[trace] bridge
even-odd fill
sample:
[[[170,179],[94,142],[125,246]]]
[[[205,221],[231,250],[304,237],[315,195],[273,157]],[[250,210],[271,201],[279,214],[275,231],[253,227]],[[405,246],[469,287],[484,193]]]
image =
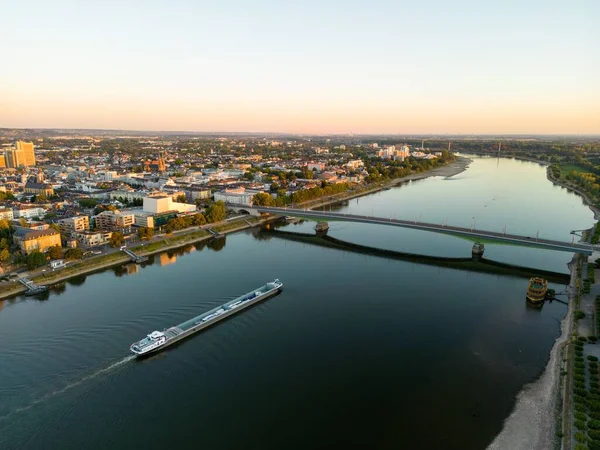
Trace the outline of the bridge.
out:
[[[392,226],[446,234],[484,240],[498,241],[515,245],[590,255],[596,251],[600,251],[600,246],[582,243],[560,241],[504,233],[466,228],[447,225],[388,218],[390,219],[358,215],[346,214],[327,211],[318,211],[293,208],[280,208],[256,206],[246,210],[252,209],[259,213],[267,213],[277,215],[298,217],[324,221],[331,220]]]

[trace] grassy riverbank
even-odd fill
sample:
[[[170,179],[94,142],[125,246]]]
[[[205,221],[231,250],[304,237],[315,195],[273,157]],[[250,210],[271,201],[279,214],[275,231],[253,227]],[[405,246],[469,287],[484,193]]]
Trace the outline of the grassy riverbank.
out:
[[[51,285],[68,279],[75,276],[92,273],[113,266],[129,262],[130,258],[122,252],[117,252],[95,257],[73,263],[62,269],[52,272],[44,272],[36,275],[31,278],[35,283],[42,285]],[[184,245],[214,238],[212,234],[205,229],[197,230],[169,235],[159,241],[139,244],[141,245],[128,248],[140,256],[147,256]],[[268,222],[275,218],[267,218],[248,217],[210,227],[221,234],[228,234]],[[9,297],[24,292],[26,288],[16,281],[0,284],[0,298]]]

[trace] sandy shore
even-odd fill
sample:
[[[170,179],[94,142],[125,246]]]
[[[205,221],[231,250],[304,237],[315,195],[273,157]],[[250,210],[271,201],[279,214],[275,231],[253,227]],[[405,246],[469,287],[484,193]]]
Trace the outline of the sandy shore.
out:
[[[555,342],[550,354],[550,358],[544,372],[538,380],[527,386],[518,394],[516,403],[512,413],[505,421],[503,429],[488,448],[488,450],[543,450],[555,448],[556,442],[556,421],[557,415],[563,412],[557,412],[557,404],[562,387],[560,378],[563,350],[573,330],[572,318],[574,305],[574,291],[576,271],[575,257],[571,265],[571,280],[569,288],[569,308],[565,317],[561,323],[561,334]],[[548,175],[548,180],[581,196],[586,204],[594,213],[596,221],[600,216],[600,211],[592,205],[590,200],[584,192],[555,180]]]
[[[561,334],[556,340],[551,350],[550,357],[544,372],[538,380],[524,387],[518,395],[513,411],[505,421],[503,429],[490,445],[487,450],[548,450],[556,447],[557,442],[556,429],[556,416],[563,413],[557,410],[560,390],[562,386],[560,372],[561,374],[564,347],[571,335],[573,325],[572,321],[574,304],[573,297],[575,292],[569,287],[569,306],[567,314],[561,323]],[[575,256],[571,266],[571,279],[570,286],[575,286],[576,271]]]
[[[469,157],[458,156],[455,162],[426,172],[423,172],[407,176],[397,180],[395,180],[390,184],[398,184],[406,181],[415,180],[419,180],[431,177],[441,176],[439,177],[451,177],[461,173],[466,170],[472,161]]]

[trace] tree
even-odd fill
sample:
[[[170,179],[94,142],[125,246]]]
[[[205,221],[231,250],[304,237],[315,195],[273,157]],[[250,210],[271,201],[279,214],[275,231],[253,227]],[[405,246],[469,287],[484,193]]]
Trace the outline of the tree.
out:
[[[154,229],[147,227],[142,227],[138,228],[138,237],[142,240],[150,240],[153,236]]]
[[[82,250],[78,248],[69,248],[65,253],[64,257],[69,260],[73,260],[82,259],[83,257],[83,250]]]
[[[40,266],[43,266],[46,262],[47,259],[45,254],[42,253],[36,250],[35,250],[27,256],[27,266],[30,270]]]
[[[10,258],[10,253],[8,249],[7,248],[3,248],[0,252],[0,262],[5,262],[9,260]]]
[[[270,195],[266,193],[261,192],[256,194],[255,194],[253,198],[253,204],[259,206],[272,206],[274,202],[273,197]]]
[[[224,202],[218,201],[208,207],[206,211],[206,219],[208,223],[212,223],[221,221],[225,220],[226,216],[226,208]]]
[[[27,222],[24,217],[20,217],[19,222],[22,227],[27,227]]]
[[[63,256],[63,252],[61,247],[59,246],[52,246],[46,251],[46,255],[51,259],[61,259]]]
[[[175,201],[179,203],[185,203],[186,201],[187,200],[185,195],[183,194],[181,194],[177,196]]]
[[[175,165],[181,165],[183,164],[183,160],[181,158],[177,158],[174,162]]]
[[[109,244],[114,248],[122,246],[125,240],[123,234],[119,232],[113,232],[109,240]]]
[[[200,213],[198,213],[193,216],[192,217],[192,224],[195,226],[201,226],[207,223],[206,219],[204,215]]]
[[[92,198],[81,198],[83,199],[79,199],[79,205],[84,208],[92,208],[96,206],[97,204],[97,200]]]

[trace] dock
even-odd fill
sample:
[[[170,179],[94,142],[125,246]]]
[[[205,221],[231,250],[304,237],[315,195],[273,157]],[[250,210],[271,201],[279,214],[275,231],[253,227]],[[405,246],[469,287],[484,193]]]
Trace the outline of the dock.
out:
[[[24,295],[35,295],[44,292],[48,290],[48,287],[44,285],[38,285],[28,278],[27,277],[23,277],[18,279],[19,282],[24,285],[27,289],[27,290]]]
[[[210,228],[206,228],[214,237],[215,238],[220,238],[224,237],[224,235]]]
[[[148,257],[144,256],[139,256],[130,250],[125,248],[125,249],[121,250],[128,255],[131,259],[131,260],[137,264],[142,263],[148,260]]]

